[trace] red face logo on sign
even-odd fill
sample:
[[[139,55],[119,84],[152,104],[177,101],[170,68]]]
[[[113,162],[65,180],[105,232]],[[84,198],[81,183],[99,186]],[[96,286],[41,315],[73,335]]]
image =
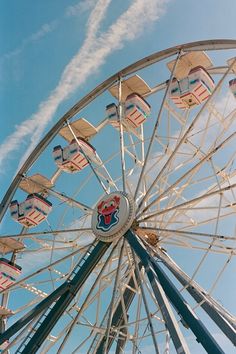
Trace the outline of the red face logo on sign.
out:
[[[109,230],[115,225],[119,222],[119,217],[118,215],[119,213],[120,197],[116,196],[116,195],[111,197],[106,200],[104,200],[99,204],[97,208],[98,214],[97,218],[98,220],[96,227],[98,230],[107,231]]]

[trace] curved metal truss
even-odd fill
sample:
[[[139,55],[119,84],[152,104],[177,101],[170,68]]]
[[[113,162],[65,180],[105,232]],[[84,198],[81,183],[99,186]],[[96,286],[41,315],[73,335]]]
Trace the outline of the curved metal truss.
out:
[[[11,348],[16,353],[151,353],[171,352],[186,353],[195,352],[222,353],[232,351],[236,343],[236,326],[234,293],[235,247],[235,200],[236,80],[236,40],[209,40],[180,45],[151,55],[125,68],[105,81],[78,102],[54,125],[27,159],[12,182],[0,206],[0,220],[5,219],[0,245],[3,257],[0,261],[2,305],[0,309],[0,348],[5,352]],[[9,205],[13,221],[7,211]]]

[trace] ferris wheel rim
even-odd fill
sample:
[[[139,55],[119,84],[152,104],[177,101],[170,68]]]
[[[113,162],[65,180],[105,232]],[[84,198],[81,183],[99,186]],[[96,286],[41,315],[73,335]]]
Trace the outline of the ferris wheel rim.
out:
[[[213,44],[211,41],[206,41],[210,43],[207,44],[209,46],[211,44],[211,45],[214,45],[213,50],[215,50],[217,48],[219,49],[218,45],[220,44],[218,42]],[[201,46],[201,49],[198,49],[198,50],[201,50],[202,49],[202,43],[204,43],[205,46],[206,46],[206,42],[194,42],[194,43],[198,43],[197,45],[197,49],[199,47],[199,45]],[[119,72],[118,74],[115,75],[118,75],[116,79],[116,80],[119,79],[121,76],[123,76],[123,74],[121,75],[120,73],[123,71]],[[176,49],[178,51],[172,55],[177,54],[179,53],[179,47],[174,47],[170,49],[178,48],[178,50]],[[191,233],[191,228],[189,234],[192,237],[196,236],[194,235],[194,232]],[[21,178],[24,177],[25,170],[24,173],[23,172],[21,174],[19,173]],[[164,228],[165,231],[168,231],[170,233],[171,231],[175,231],[175,230],[168,230],[166,229],[166,226]],[[184,233],[184,232],[181,233],[184,235],[184,234],[188,234],[188,232],[187,231]],[[188,46],[187,48],[193,48],[189,46],[189,44],[185,46]],[[202,234],[202,238],[203,236],[210,236],[205,234],[204,235]],[[207,245],[204,250],[207,252]],[[30,155],[30,157],[29,158],[33,158],[34,159],[35,156],[34,156],[33,157]],[[234,48],[236,47],[236,41],[234,41],[235,42],[235,46],[233,47]],[[129,75],[130,73],[132,73],[130,70],[129,74],[126,74],[126,75]],[[50,134],[51,131],[47,134],[46,136],[48,136],[48,134]],[[149,64],[146,65],[151,65],[149,60]],[[88,105],[91,101],[88,101]],[[39,154],[41,154],[43,152],[43,150]],[[208,245],[210,245],[210,241],[209,241]],[[60,122],[56,123],[56,125],[54,127]],[[155,230],[155,228],[153,227],[153,230]],[[98,97],[101,93],[98,94]],[[10,186],[13,188],[13,185]],[[230,250],[227,252],[230,253]],[[164,246],[165,242],[163,243]],[[140,65],[140,62],[139,62],[139,65]],[[115,82],[113,82],[111,85]],[[26,161],[26,164],[28,160]],[[169,210],[166,211],[169,212]],[[84,228],[84,231],[86,228]],[[27,236],[27,235],[24,235],[24,236]],[[178,244],[175,245],[178,246]],[[162,251],[165,252],[165,250]],[[214,250],[211,251],[214,252]],[[103,84],[99,85],[100,86]],[[199,43],[201,43],[201,45]],[[230,45],[232,45],[232,43]],[[181,48],[183,48],[183,46]],[[206,47],[204,47],[206,49]],[[163,53],[163,51],[161,53]],[[160,53],[159,51],[158,53]],[[134,69],[132,69],[133,71]],[[86,98],[87,96],[85,96]],[[128,173],[128,171],[126,171]],[[28,177],[26,177],[27,179]],[[68,229],[67,231],[69,231]],[[52,230],[51,232],[53,232]],[[213,235],[212,233],[211,235]],[[168,244],[168,242],[166,244]],[[127,67],[130,68],[130,67]],[[128,69],[131,70],[131,69]],[[30,165],[29,168],[30,168]],[[76,230],[76,229],[73,229]],[[233,252],[232,255],[233,255]],[[88,99],[89,100],[89,98]],[[34,152],[32,154],[33,154]],[[193,209],[194,210],[194,208]],[[145,227],[144,228],[145,229]]]
[[[119,71],[104,81],[91,91],[79,101],[66,113],[62,116],[48,132],[31,153],[17,173],[5,194],[0,205],[0,222],[2,221],[10,202],[24,175],[44,150],[57,134],[67,120],[71,119],[74,115],[78,113],[97,97],[114,84],[122,76],[126,76],[131,74],[135,71],[138,71],[147,66],[176,54],[181,51],[190,51],[230,49],[236,48],[236,40],[230,39],[215,39],[209,40],[197,41],[175,46],[169,48],[150,55],[134,63]]]

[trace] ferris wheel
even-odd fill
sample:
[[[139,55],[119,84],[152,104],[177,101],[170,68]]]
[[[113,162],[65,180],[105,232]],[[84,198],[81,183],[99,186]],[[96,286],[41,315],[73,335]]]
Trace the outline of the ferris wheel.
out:
[[[151,55],[132,64],[106,80],[78,102],[51,128],[20,169],[1,202],[0,220],[4,219],[0,241],[0,285],[2,298],[0,309],[0,352],[29,353],[146,353],[233,353],[236,342],[235,293],[236,239],[236,40],[209,40],[176,46]]]

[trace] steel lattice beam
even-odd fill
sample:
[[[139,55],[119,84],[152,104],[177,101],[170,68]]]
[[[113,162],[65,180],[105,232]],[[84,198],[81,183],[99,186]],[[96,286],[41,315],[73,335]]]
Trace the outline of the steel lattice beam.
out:
[[[128,312],[130,306],[135,296],[135,292],[130,289],[135,288],[135,282],[133,277],[133,275],[129,281],[128,286],[125,290],[123,294],[123,298],[125,306],[126,311]],[[124,321],[121,301],[119,301],[118,305],[113,315],[111,327],[114,328],[120,326],[121,326]],[[101,340],[98,348],[96,352],[96,354],[102,354],[105,352],[103,351],[106,339],[105,335]],[[114,332],[115,333],[111,332],[110,337],[108,345],[108,350],[110,349],[114,340],[116,333]]]
[[[46,298],[43,300],[24,316],[4,332],[0,335],[0,345],[4,342],[9,339],[32,320],[35,318],[46,309],[55,301],[68,290],[68,283],[66,283],[62,284],[62,285]]]
[[[50,309],[49,310],[44,318],[41,315],[42,321],[36,323],[38,327],[33,335],[30,333],[26,340],[29,336],[29,341],[24,345],[20,346],[17,352],[26,354],[30,353],[35,354],[42,344],[76,295],[81,287],[89,276],[94,268],[110,246],[110,243],[106,243],[99,241],[90,252],[87,252],[83,259],[77,264],[73,271],[74,275],[57,289],[20,320],[18,321],[0,336],[0,343],[2,343],[10,338],[26,325],[29,321],[33,319],[44,310]],[[51,309],[49,306],[53,305]]]
[[[124,235],[132,248],[142,262],[145,260],[149,263],[151,261],[156,276],[169,300],[190,328],[195,335],[198,342],[202,344],[202,345],[208,353],[217,354],[223,354],[224,352],[217,343],[203,323],[199,319],[185,300],[178,290],[171,281],[162,269],[158,263],[149,254],[143,246],[138,240],[136,236],[130,230]]]
[[[184,338],[182,334],[176,319],[168,301],[164,291],[161,285],[156,278],[153,270],[150,263],[144,259],[143,262],[144,267],[151,285],[155,296],[158,303],[167,328],[171,336],[174,345],[178,354],[190,354],[188,347]]]
[[[205,294],[198,289],[194,281],[190,282],[191,279],[185,274],[180,274],[176,266],[169,256],[168,257],[163,254],[158,253],[157,256],[162,262],[172,273],[178,280],[186,289],[189,293],[200,305],[204,310],[218,326],[236,347],[236,331],[232,324],[228,322],[226,318],[225,318],[218,312],[216,307],[209,301]]]
[[[81,287],[89,276],[94,268],[105,253],[111,243],[106,243],[99,241],[89,256],[78,270],[76,274],[69,284],[69,288],[60,298],[56,303],[31,339],[25,347],[21,354],[26,354],[30,353],[32,354],[36,353],[39,348],[47,337],[52,329],[58,321],[65,311],[78,292]]]

